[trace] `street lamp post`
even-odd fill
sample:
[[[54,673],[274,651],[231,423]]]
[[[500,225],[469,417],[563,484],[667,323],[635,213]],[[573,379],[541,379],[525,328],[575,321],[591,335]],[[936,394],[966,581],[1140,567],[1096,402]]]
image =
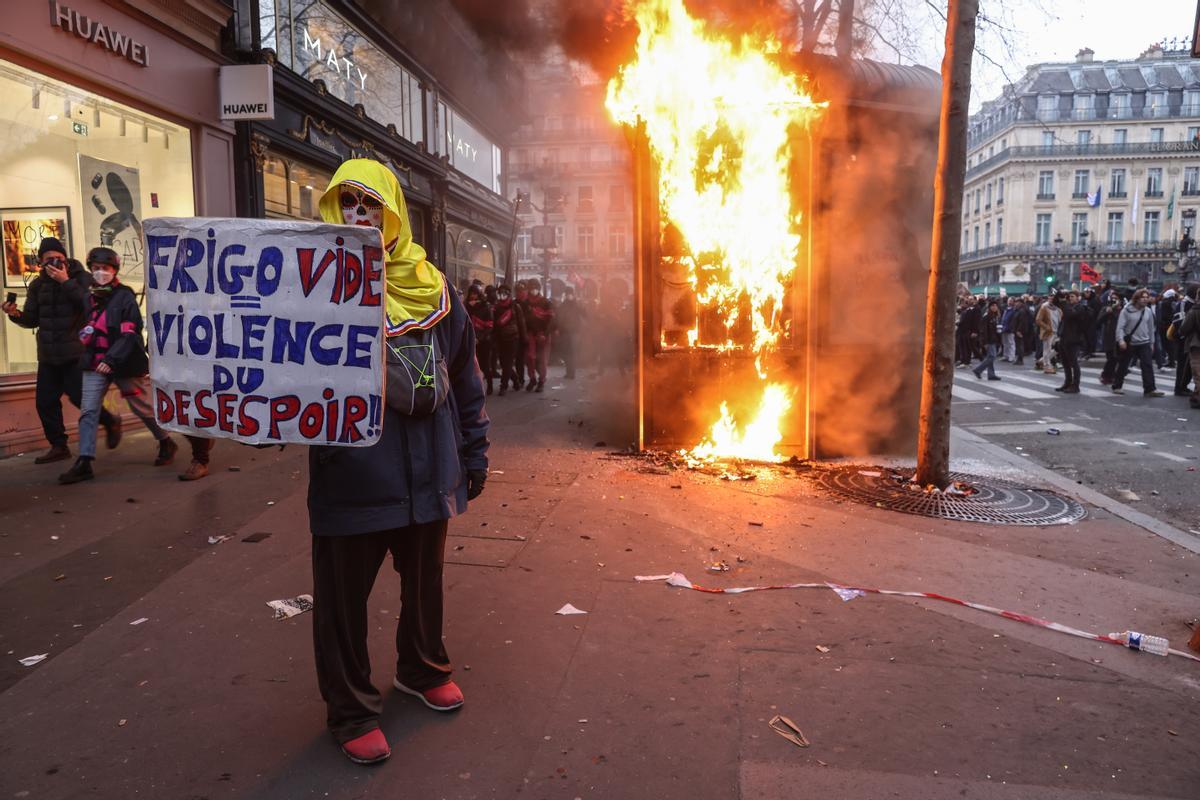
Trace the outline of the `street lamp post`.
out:
[[[1050,294],[1050,288],[1057,279],[1057,272],[1061,267],[1061,254],[1063,243],[1063,239],[1061,234],[1056,234],[1054,241],[1054,246],[1055,258],[1049,275],[1046,276],[1046,284],[1047,294]]]

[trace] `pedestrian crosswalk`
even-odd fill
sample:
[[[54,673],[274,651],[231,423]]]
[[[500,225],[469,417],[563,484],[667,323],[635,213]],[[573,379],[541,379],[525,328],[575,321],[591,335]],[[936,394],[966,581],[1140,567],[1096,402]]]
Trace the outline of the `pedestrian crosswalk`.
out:
[[[1004,365],[997,370],[1001,381],[978,380],[968,369],[956,369],[952,394],[954,401],[960,403],[983,403],[1002,406],[1025,401],[1039,401],[1060,400],[1073,396],[1054,391],[1064,382],[1063,373],[1049,374],[1035,370],[1031,366],[1015,367]],[[1111,391],[1099,382],[1101,366],[1082,366],[1080,394],[1087,397],[1113,397]],[[1140,387],[1140,378],[1134,374],[1130,379]]]

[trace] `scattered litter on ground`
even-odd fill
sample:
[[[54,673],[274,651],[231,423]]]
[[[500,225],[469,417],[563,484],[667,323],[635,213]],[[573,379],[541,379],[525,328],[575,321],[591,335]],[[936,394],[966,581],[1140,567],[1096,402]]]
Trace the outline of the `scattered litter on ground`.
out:
[[[117,722],[118,727],[123,727],[127,725],[128,720],[123,718],[118,720],[118,724]]]
[[[1130,490],[1124,489],[1117,491],[1121,498],[1130,501],[1140,501],[1140,496]]]
[[[1056,436],[1061,435],[1061,430],[1057,428],[1052,427],[1047,429],[1047,434]]]
[[[238,466],[229,466],[227,471],[234,472],[240,472],[241,468]]]
[[[810,742],[796,724],[785,716],[777,715],[768,722],[770,728],[777,733],[797,746],[805,748],[810,746]]]
[[[1151,490],[1150,493],[1153,496],[1159,496],[1160,494],[1158,490]]]
[[[827,646],[821,645],[817,645],[816,648],[817,651],[824,654],[831,652],[831,648]]]
[[[267,501],[266,505],[268,506],[272,506],[275,505],[275,501]]]
[[[1146,442],[1135,441],[1133,445],[1145,447],[1148,446]]]
[[[858,470],[859,474],[866,477],[877,478],[881,477],[881,472],[872,470]]]
[[[719,572],[726,572],[731,569],[730,565],[724,561],[718,561],[710,564],[707,566],[708,571],[716,573]]]
[[[135,504],[139,501],[135,498],[131,497],[127,498],[126,497],[126,503]]]
[[[267,605],[274,610],[274,620],[290,618],[306,612],[313,608],[313,597],[308,594],[303,594],[294,598],[268,601]]]
[[[54,579],[54,581],[61,581],[65,579],[67,575],[63,574],[58,574]]]
[[[752,526],[759,527],[764,527],[764,523],[759,521],[749,521],[748,525]]]
[[[233,538],[233,534],[225,534],[227,535],[211,536],[208,537],[208,544],[213,545],[218,544],[222,542]]]
[[[489,470],[489,474],[496,475],[504,475],[506,471],[500,470]]]
[[[27,667],[35,665],[46,659],[48,657],[48,653],[44,653],[37,655],[31,656],[19,659],[19,663]]]
[[[825,584],[836,593],[844,602],[848,602],[857,598],[865,596],[865,592],[861,590],[832,583]]]
[[[589,613],[578,608],[569,603],[567,603],[554,613],[558,615],[581,615]]]
[[[57,535],[52,535],[50,536],[51,540],[55,541],[59,540],[60,537]]]
[[[946,602],[1000,616],[1010,620],[1045,628],[1077,637],[1110,644],[1127,646],[1127,642],[1115,634],[1101,635],[1021,613],[1002,609],[931,592],[908,591],[838,585],[842,588],[854,590],[867,594],[889,596],[919,598]],[[795,583],[723,588],[705,587],[693,583],[682,573],[674,572],[665,576],[635,576],[635,580],[642,582],[662,580],[670,587],[683,588],[711,594],[741,594],[751,592],[764,591],[832,588],[830,583]],[[1166,654],[1178,656],[1200,663],[1200,657],[1183,651],[1169,648],[1165,637],[1142,637],[1161,641]],[[817,645],[818,650],[825,646]]]
[[[136,626],[148,621],[149,621],[149,618],[143,617],[130,622],[129,625],[132,626]]]

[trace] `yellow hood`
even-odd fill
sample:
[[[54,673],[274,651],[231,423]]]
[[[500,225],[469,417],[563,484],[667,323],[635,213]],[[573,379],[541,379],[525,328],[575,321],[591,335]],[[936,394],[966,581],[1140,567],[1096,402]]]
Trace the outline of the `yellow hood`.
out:
[[[328,223],[344,224],[339,200],[340,186],[345,184],[371,194],[383,204],[383,237],[386,253],[387,336],[396,336],[414,329],[428,329],[450,313],[450,301],[444,276],[426,257],[424,249],[413,241],[410,222],[402,190],[395,175],[384,164],[368,159],[352,159],[341,164],[333,176],[319,203],[321,218]]]

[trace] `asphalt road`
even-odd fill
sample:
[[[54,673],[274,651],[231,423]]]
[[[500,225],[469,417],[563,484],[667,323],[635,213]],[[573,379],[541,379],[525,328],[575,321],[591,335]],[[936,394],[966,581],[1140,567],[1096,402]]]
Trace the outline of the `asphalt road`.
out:
[[[1156,373],[1157,388],[1168,395],[1159,399],[1143,397],[1140,373],[1135,371],[1125,380],[1125,395],[1115,395],[1099,381],[1103,358],[1083,362],[1080,395],[1064,395],[1053,390],[1062,384],[1062,373],[1048,375],[1032,369],[1032,358],[1020,367],[998,361],[998,381],[978,380],[966,369],[956,370],[952,420],[957,425],[1167,523],[1200,536],[1200,411],[1190,408],[1187,398],[1173,396],[1174,369]]]

